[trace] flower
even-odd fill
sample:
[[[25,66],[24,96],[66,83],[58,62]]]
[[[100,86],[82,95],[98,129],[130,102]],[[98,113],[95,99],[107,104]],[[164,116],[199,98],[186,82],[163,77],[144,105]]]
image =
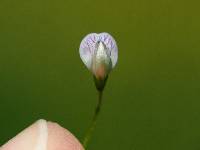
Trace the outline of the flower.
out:
[[[105,86],[108,76],[108,75],[115,66],[117,62],[118,58],[118,49],[116,43],[114,39],[110,34],[106,33],[98,33],[100,34],[95,33],[91,33],[86,36],[85,36],[81,42],[79,50],[80,56],[83,62],[89,70],[93,73],[95,85],[98,91],[98,101],[92,121],[91,125],[88,130],[88,131],[85,136],[83,142],[84,148],[86,149],[88,141],[89,141],[93,131],[95,128],[97,122],[97,118],[99,114],[101,108],[102,102],[102,98],[103,90]]]
[[[110,72],[115,66],[117,62],[118,56],[118,49],[116,43],[114,39],[110,34],[106,33],[101,33],[99,34],[95,33],[91,33],[89,34],[83,38],[82,42],[81,42],[79,50],[80,56],[83,62],[86,66],[93,74],[97,81],[104,81],[107,77]]]

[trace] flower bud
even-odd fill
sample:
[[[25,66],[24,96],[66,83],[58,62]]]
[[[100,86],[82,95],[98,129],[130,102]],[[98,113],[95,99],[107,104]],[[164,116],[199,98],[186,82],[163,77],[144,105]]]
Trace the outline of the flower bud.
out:
[[[93,73],[95,81],[96,86],[98,90],[103,90],[104,87],[106,82],[108,75],[112,69],[113,68],[114,68],[117,62],[118,56],[118,49],[116,43],[114,39],[110,34],[106,33],[102,33],[98,34],[94,33],[90,33],[92,34],[89,34],[82,40],[79,51],[80,52],[80,56],[83,62],[89,70]]]

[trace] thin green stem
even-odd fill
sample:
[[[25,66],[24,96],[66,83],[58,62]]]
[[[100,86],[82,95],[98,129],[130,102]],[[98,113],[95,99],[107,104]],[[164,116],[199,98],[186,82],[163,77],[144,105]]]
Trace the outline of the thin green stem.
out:
[[[87,148],[88,143],[91,138],[93,132],[96,126],[97,120],[98,117],[101,109],[102,101],[102,97],[103,91],[98,91],[98,102],[96,107],[95,112],[90,125],[84,137],[83,142],[82,142],[85,149]]]

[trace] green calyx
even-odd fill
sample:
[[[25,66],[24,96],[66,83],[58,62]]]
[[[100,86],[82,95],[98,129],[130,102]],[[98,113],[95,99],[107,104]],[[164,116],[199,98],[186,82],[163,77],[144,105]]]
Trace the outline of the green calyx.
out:
[[[102,92],[103,91],[107,81],[108,77],[108,74],[106,77],[102,79],[98,79],[94,76],[93,75],[94,79],[95,85],[98,91]]]

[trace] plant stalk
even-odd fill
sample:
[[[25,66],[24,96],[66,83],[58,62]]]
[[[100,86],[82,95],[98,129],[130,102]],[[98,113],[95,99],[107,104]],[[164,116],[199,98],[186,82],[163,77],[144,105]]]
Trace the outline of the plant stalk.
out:
[[[90,140],[94,130],[96,126],[97,121],[101,108],[102,102],[103,90],[98,90],[98,102],[95,110],[94,115],[92,119],[91,123],[83,139],[83,142],[82,143],[85,149],[87,148],[89,140]]]

